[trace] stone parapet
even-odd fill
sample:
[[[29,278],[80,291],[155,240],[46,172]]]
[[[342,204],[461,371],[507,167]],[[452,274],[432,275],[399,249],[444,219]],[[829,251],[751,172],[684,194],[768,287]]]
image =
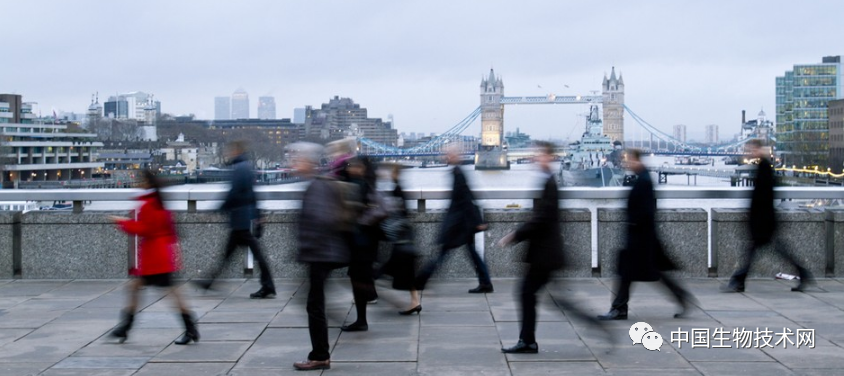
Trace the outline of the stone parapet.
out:
[[[702,209],[658,209],[656,215],[657,233],[662,243],[666,253],[679,269],[669,272],[676,277],[707,277],[708,273],[707,220],[707,212]],[[626,222],[627,218],[626,209],[608,208],[599,208],[597,217],[598,253],[600,271],[601,277],[611,277],[616,275],[618,253],[625,245],[628,227]]]
[[[798,271],[773,251],[772,247],[777,245],[794,256],[796,260],[805,266],[816,276],[824,276],[828,266],[827,249],[826,223],[827,215],[820,209],[791,209],[777,211],[778,228],[774,241],[759,250],[750,271],[749,277],[772,277],[780,272],[796,275]],[[745,257],[747,250],[752,244],[749,232],[749,211],[745,209],[712,209],[712,244],[713,264],[719,277],[729,277],[739,268]]]
[[[103,279],[127,277],[131,258],[134,254],[129,249],[134,246],[134,240],[118,229],[108,216],[131,216],[133,212],[129,211],[95,212],[75,213],[65,212],[33,211],[21,215],[21,277],[29,279]]]

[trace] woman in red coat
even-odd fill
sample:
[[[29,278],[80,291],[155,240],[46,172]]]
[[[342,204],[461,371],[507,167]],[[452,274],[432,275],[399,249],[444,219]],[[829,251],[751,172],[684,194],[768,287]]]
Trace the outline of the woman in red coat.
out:
[[[136,277],[130,283],[129,304],[123,312],[123,320],[110,334],[121,342],[125,341],[131,328],[138,303],[138,297],[142,287],[150,285],[169,289],[169,295],[175,299],[185,325],[185,334],[174,343],[182,346],[199,340],[199,334],[192,315],[178,290],[172,283],[172,273],[179,270],[178,242],[173,220],[169,211],[165,209],[159,192],[160,184],[152,171],[144,170],[142,174],[141,187],[147,190],[139,199],[142,203],[138,211],[137,220],[121,217],[111,217],[125,233],[139,236],[138,267],[130,272]]]

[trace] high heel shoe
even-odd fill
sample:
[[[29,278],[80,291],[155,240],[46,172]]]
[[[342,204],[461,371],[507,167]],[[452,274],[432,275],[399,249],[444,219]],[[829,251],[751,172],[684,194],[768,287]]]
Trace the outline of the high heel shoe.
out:
[[[421,304],[405,311],[399,311],[398,313],[401,315],[412,315],[413,313],[417,313],[417,314],[421,313],[422,308]]]

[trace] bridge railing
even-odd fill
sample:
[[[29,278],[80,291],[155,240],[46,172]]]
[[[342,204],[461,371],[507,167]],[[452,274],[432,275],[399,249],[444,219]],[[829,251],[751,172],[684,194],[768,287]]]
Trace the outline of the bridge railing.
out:
[[[73,202],[74,213],[83,211],[83,202],[100,201],[133,201],[142,191],[138,189],[86,189],[60,190],[42,189],[40,190],[0,190],[0,201],[52,201]],[[681,200],[686,199],[726,200],[747,199],[751,197],[752,188],[724,187],[660,187],[655,190],[657,199]],[[205,187],[174,187],[166,189],[165,200],[187,202],[188,212],[197,212],[197,202],[222,200],[227,191],[227,187],[217,185]],[[844,199],[844,187],[776,187],[774,195],[776,199],[806,200],[817,199]],[[627,197],[630,188],[624,187],[590,188],[584,187],[560,188],[560,197],[564,200],[621,200]],[[477,200],[534,200],[541,197],[541,189],[512,189],[484,188],[473,191]],[[275,201],[297,201],[302,199],[304,188],[292,189],[289,185],[256,187],[258,200]],[[417,201],[417,211],[425,212],[427,201],[444,200],[450,199],[451,191],[446,189],[406,189],[405,194],[407,199]]]

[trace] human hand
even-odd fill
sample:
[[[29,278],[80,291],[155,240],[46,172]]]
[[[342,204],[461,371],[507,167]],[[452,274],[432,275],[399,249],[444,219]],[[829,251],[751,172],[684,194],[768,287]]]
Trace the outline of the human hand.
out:
[[[499,240],[498,245],[502,247],[504,247],[510,245],[514,242],[515,238],[515,232],[510,232],[510,233],[506,235],[501,239]]]

